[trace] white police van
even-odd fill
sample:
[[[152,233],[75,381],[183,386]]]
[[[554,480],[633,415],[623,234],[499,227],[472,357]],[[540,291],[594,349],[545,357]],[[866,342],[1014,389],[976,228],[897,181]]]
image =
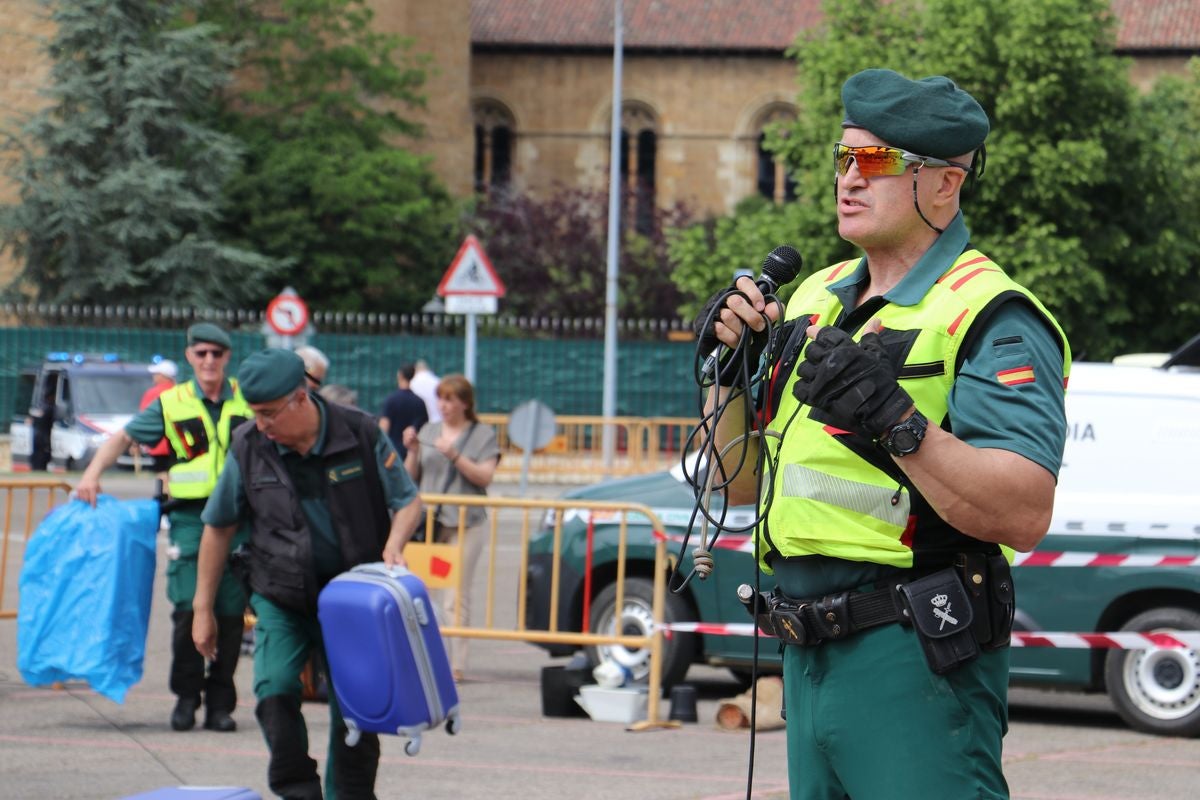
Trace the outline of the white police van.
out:
[[[122,361],[117,354],[51,352],[42,363],[21,370],[10,429],[13,471],[27,471],[39,464],[35,452],[35,419],[44,414],[53,414],[50,430],[49,469],[83,470],[106,438],[123,427],[138,411],[141,397],[153,382],[148,363]],[[134,456],[124,453],[117,462],[123,466],[134,466]]]

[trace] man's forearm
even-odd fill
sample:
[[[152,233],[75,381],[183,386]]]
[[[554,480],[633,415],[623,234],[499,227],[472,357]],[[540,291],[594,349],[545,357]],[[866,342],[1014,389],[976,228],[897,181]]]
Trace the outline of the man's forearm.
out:
[[[90,462],[82,477],[93,478],[98,478],[103,471],[114,464],[122,454],[126,452],[134,440],[122,429],[116,432],[106,439],[96,452]]]
[[[203,530],[198,556],[196,589],[193,601],[193,610],[198,611],[208,611],[212,609],[217,589],[228,558],[230,544],[237,526],[217,527],[206,525]]]
[[[964,533],[980,540],[1007,545],[1023,552],[1031,550],[1042,540],[1049,526],[1054,503],[1055,483],[1054,475],[1037,463],[1010,451],[974,447],[931,425],[919,450],[915,454],[895,459],[940,517]]]
[[[757,500],[757,479],[754,467],[757,458],[759,443],[757,439],[744,439],[741,443],[734,446],[720,459],[726,474],[717,473],[711,476],[712,483],[724,483],[736,471],[736,476],[725,491],[727,505],[751,504]],[[714,440],[716,452],[709,459],[708,469],[716,470],[716,458],[727,445],[746,434],[748,414],[752,414],[745,391],[717,386],[710,390],[705,410],[706,418],[719,403],[728,404],[716,422]]]
[[[415,530],[420,518],[422,505],[418,498],[414,497],[412,501],[394,513],[392,517],[388,540],[389,544],[393,545],[401,550]]]

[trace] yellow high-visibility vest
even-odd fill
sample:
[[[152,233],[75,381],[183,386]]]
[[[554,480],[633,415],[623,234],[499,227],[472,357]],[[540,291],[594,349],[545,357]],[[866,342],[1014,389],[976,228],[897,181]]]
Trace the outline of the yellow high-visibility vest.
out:
[[[763,569],[771,570],[766,560],[772,553],[784,556],[820,555],[907,568],[913,566],[913,542],[923,521],[913,517],[909,486],[852,451],[842,437],[850,435],[809,418],[810,407],[801,407],[791,391],[797,376],[792,372],[770,427],[787,431],[782,440],[772,437],[767,444],[776,466],[773,476],[773,499],[768,514],[766,531],[759,530]],[[999,267],[976,250],[964,252],[916,305],[884,304],[873,316],[882,320],[886,332],[907,332],[912,343],[899,374],[899,382],[932,425],[941,425],[947,416],[949,394],[957,372],[961,349],[974,322],[985,317],[1001,303],[1019,295],[1038,311],[1058,335],[1064,353],[1063,386],[1070,372],[1070,350],[1061,327],[1035,296],[1012,280]],[[817,325],[834,324],[843,309],[838,297],[826,288],[839,277],[853,273],[860,261],[854,260],[832,266],[809,277],[797,290],[788,303],[785,318],[812,317]],[[947,526],[941,519],[924,523]]]

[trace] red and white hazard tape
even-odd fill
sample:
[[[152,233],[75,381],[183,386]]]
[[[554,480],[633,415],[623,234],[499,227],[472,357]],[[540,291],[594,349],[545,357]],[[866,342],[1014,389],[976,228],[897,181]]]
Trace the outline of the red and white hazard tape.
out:
[[[1130,650],[1164,648],[1200,649],[1200,631],[1147,632],[1075,633],[1013,631],[1012,636],[1012,647],[1042,647],[1084,649],[1126,649]],[[663,629],[676,632],[715,635],[754,636],[755,626],[751,623],[726,623],[678,622],[663,624]],[[773,638],[767,634],[759,632],[763,638]]]
[[[1200,556],[1171,556],[1140,554],[1121,554],[1086,552],[1063,552],[1036,551],[1028,553],[1016,553],[1012,566],[1064,566],[1087,567],[1185,567],[1200,566]]]
[[[1065,552],[1035,551],[1028,553],[1014,553],[1013,566],[1038,567],[1054,566],[1059,567],[1200,567],[1200,556],[1141,554],[1121,554],[1071,551]],[[753,538],[746,535],[732,535],[726,534],[713,543],[712,548],[745,552],[753,552]],[[674,534],[663,534],[664,538],[673,542],[682,542],[684,537]]]

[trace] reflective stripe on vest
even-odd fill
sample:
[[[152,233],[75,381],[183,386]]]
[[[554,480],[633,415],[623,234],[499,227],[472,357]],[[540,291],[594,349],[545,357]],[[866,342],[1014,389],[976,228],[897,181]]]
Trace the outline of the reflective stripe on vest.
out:
[[[898,493],[894,488],[882,487],[838,477],[797,464],[784,464],[781,486],[781,496],[807,499],[876,519],[887,525],[903,527],[907,524],[910,507],[910,502],[907,492]]]
[[[195,394],[195,381],[188,381],[165,392],[160,396],[163,414],[164,434],[178,461],[168,472],[169,495],[177,499],[201,499],[209,497],[215,487],[229,448],[234,419],[253,418],[253,413],[242,396],[236,382],[229,380],[233,396],[223,401],[220,417],[215,426],[202,399]],[[197,437],[202,432],[205,440],[201,443]]]
[[[775,437],[767,438],[772,457],[778,459],[772,503],[760,552],[788,556],[818,555],[904,567],[913,566],[914,529],[922,521],[909,518],[913,502],[906,484],[851,451],[839,432],[809,418],[809,407],[801,408],[791,391],[797,376],[790,374],[770,427],[787,432],[782,441]],[[1064,349],[1063,384],[1070,369],[1069,347],[1059,325],[1039,301],[978,251],[965,251],[915,306],[885,304],[873,315],[884,323],[883,335],[908,346],[899,380],[931,425],[941,425],[946,417],[959,354],[973,323],[996,303],[1019,294],[1041,313],[1059,337]],[[816,315],[816,325],[831,325],[843,312],[839,299],[826,288],[840,276],[851,274],[857,265],[852,260],[814,274],[800,286],[789,301],[786,319]]]

